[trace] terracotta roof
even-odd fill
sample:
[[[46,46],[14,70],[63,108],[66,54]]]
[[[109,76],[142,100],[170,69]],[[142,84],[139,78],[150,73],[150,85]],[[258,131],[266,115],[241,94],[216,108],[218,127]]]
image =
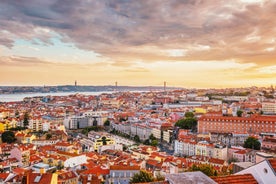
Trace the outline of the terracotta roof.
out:
[[[225,162],[224,160],[215,158],[210,158],[209,161],[211,163],[223,165]]]
[[[111,172],[110,171],[109,169],[103,169],[99,166],[98,166],[96,167],[95,167],[91,169],[85,170],[87,171],[82,172],[82,174],[88,174],[86,175],[90,174],[93,174],[98,176],[101,175],[107,175]]]
[[[239,151],[232,153],[235,154],[246,154],[248,152],[245,150],[239,150]]]
[[[13,173],[18,174],[24,174],[26,170],[26,169],[18,167],[16,169],[15,167],[12,171]]]
[[[110,166],[110,170],[140,170],[140,167],[138,166],[128,166],[116,165],[112,165],[114,166]]]
[[[146,161],[146,164],[152,166],[156,167],[157,168],[161,168],[163,163],[164,162],[160,162],[156,160],[150,159]]]
[[[52,177],[52,173],[45,173],[41,175],[42,174],[36,173],[29,173],[29,183],[31,184],[46,183],[44,184],[49,183],[51,183]]]
[[[276,143],[276,138],[274,138],[264,137],[266,138],[262,141],[265,142],[269,142]]]
[[[71,179],[79,177],[72,171],[70,171],[68,172],[61,173],[58,175],[58,179],[59,181],[57,182],[69,180]]]
[[[39,156],[35,155],[31,155],[29,160],[30,162],[41,161],[42,160]]]
[[[79,154],[66,152],[64,151],[57,151],[56,153],[59,155],[63,155],[71,157],[75,157],[80,155]]]
[[[4,180],[4,182],[9,175],[9,173],[0,173],[0,178]]]
[[[242,175],[233,175],[225,176],[213,177],[211,178],[219,184],[258,184],[258,183],[255,179],[251,174],[244,174]]]
[[[67,142],[58,142],[55,144],[55,146],[68,147],[73,145]]]
[[[276,173],[276,159],[275,158],[273,159],[269,159],[268,162],[269,162],[271,166],[274,170]]]
[[[275,123],[276,123],[276,120],[274,116],[259,116],[243,117],[237,117],[221,116],[213,116],[209,114],[206,114],[199,119],[200,120],[205,120],[205,122],[208,118],[210,122],[211,121],[224,121],[229,120],[230,123],[230,120],[233,124],[233,122],[231,121],[236,120],[237,123],[239,123],[238,120],[241,122],[244,122],[249,121],[247,122],[256,121],[269,121]]]

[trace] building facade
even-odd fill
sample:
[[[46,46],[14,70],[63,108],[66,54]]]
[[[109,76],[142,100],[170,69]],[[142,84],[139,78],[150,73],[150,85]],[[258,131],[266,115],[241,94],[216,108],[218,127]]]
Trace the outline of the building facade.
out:
[[[205,115],[200,118],[198,122],[198,133],[208,133],[212,132],[223,133],[232,133],[245,132],[249,134],[253,134],[268,133],[274,133],[276,130],[276,119],[275,117],[267,116],[262,116],[242,117],[233,117],[219,116]]]

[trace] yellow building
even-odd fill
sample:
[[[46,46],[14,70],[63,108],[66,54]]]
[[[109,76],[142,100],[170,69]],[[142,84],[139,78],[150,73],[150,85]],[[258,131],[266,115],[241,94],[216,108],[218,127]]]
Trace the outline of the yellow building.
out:
[[[43,163],[48,164],[51,166],[55,166],[60,169],[64,166],[64,162],[65,162],[67,158],[63,156],[55,155],[46,155],[43,159]]]
[[[13,119],[6,119],[1,121],[0,122],[0,131],[6,131],[10,129],[11,128],[15,128],[17,125],[17,121],[16,121]]]
[[[91,131],[90,133],[89,131],[88,138],[89,138],[93,141],[94,145],[93,144],[94,151],[98,152],[99,148],[100,147],[102,146],[115,144],[115,140],[108,134],[104,132],[97,132]]]
[[[36,135],[32,134],[29,134],[25,136],[24,141],[24,142],[21,143],[27,144],[31,144],[34,139],[36,139]]]
[[[34,139],[36,139],[36,135],[32,134],[28,134],[22,131],[19,131],[15,133],[15,137],[16,137],[18,143],[27,144],[31,144]]]
[[[199,114],[203,114],[207,113],[207,110],[203,108],[194,108],[195,113]]]
[[[6,124],[4,122],[0,122],[0,132],[4,132],[6,129]]]

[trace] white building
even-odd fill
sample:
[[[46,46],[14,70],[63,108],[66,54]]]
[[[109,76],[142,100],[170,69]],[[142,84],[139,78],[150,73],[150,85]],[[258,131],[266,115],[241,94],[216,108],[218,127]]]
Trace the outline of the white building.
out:
[[[259,184],[275,184],[276,178],[276,159],[267,159],[269,160],[264,160],[261,162],[254,165],[239,172],[234,175],[243,174],[252,174]]]
[[[131,136],[134,137],[135,135],[139,136],[140,140],[145,141],[143,140],[149,139],[149,135],[150,136],[152,132],[151,131],[152,129],[151,128],[146,126],[146,125],[139,124],[135,123],[137,124],[132,124],[130,128],[131,128]]]
[[[174,143],[174,148],[175,152],[174,153],[175,155],[186,156],[191,156],[195,155],[196,146],[196,142],[189,141],[185,142],[184,140],[184,142],[176,140]]]
[[[163,131],[163,141],[166,141],[168,144],[170,142],[172,134],[173,134],[173,131],[171,130],[166,130],[168,131]]]
[[[152,132],[153,136],[160,140],[161,138],[161,129],[159,128],[152,128],[151,134]]]
[[[64,167],[74,167],[78,166],[87,162],[87,157],[85,155],[82,155],[74,157],[67,159],[64,163]]]
[[[50,140],[44,139],[35,139],[32,141],[32,145],[33,144],[36,146],[40,146],[51,145],[55,144],[61,140],[55,139],[57,140],[49,139]]]
[[[34,119],[30,119],[29,122],[28,128],[34,131],[38,131],[42,130],[42,119],[40,118],[32,118]]]
[[[180,141],[176,140],[174,143],[174,148],[175,152],[174,153],[175,155],[186,156],[190,156],[197,155],[206,156],[223,160],[227,160],[227,148],[226,146],[214,145],[210,144],[207,142],[202,142],[197,143],[194,141]]]
[[[213,153],[212,150],[213,152],[214,145],[212,144],[210,144],[206,141],[201,141],[197,143],[196,146],[196,155],[198,155],[212,157]]]
[[[49,122],[43,122],[42,127],[42,131],[46,132],[50,130],[50,127],[51,123]]]
[[[274,102],[265,102],[263,103],[262,104],[262,108],[263,114],[269,115],[273,115],[276,114],[276,103]]]
[[[114,135],[111,135],[111,136],[114,140],[116,143],[117,144],[123,144],[129,146],[133,145],[134,143],[135,145],[135,142],[131,140],[118,136]]]

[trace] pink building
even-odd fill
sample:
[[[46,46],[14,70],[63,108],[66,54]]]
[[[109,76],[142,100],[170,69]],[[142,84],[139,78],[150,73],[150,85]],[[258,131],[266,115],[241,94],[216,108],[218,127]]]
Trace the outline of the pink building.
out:
[[[262,142],[262,146],[261,144],[262,149],[267,150],[276,150],[276,139],[275,137],[271,138],[273,137],[265,137],[263,141]]]

